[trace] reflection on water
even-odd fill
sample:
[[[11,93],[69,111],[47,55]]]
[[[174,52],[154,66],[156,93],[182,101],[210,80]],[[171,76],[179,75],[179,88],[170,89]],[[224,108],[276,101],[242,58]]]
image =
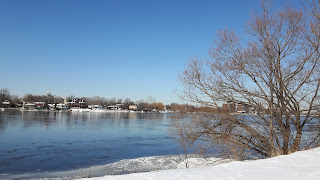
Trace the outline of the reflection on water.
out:
[[[133,112],[129,113],[91,113],[81,112],[83,113],[75,112],[66,112],[44,111],[6,111],[1,113],[0,122],[0,129],[2,130],[7,128],[8,123],[16,123],[16,125],[20,123],[20,120],[22,120],[22,124],[25,129],[36,124],[42,125],[46,128],[53,125],[62,124],[68,127],[75,126],[87,126],[89,122],[89,124],[93,126],[100,126],[106,124],[111,125],[115,127],[130,127],[130,120],[134,120],[138,119],[143,120],[148,120],[152,119],[152,121],[148,121],[143,123],[154,124],[160,123],[157,121],[153,121],[156,120],[166,119],[167,114],[153,113],[137,113]],[[96,121],[100,119],[108,119],[108,121]]]
[[[183,118],[174,114],[148,113],[82,113],[43,111],[1,111],[0,116],[0,174],[10,174],[64,170],[75,169],[114,162],[123,159],[135,158],[144,156],[167,155],[175,153],[176,146],[168,132],[168,127],[172,119],[179,119]]]

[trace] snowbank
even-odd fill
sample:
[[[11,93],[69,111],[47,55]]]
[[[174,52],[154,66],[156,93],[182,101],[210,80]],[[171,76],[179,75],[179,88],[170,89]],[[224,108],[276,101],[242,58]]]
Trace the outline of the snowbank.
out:
[[[31,173],[10,175],[11,174],[0,174],[0,179],[57,179],[78,179],[82,177],[99,177],[107,175],[115,175],[155,171],[173,169],[180,169],[185,168],[185,162],[182,156],[176,156],[170,155],[172,156],[160,156],[144,157],[133,159],[126,159],[116,162],[104,165],[96,166],[92,166],[88,168],[84,168],[80,169],[65,171],[51,172]],[[206,157],[198,155],[188,155],[188,162],[189,167],[193,168],[211,166],[223,163],[229,162],[229,160],[212,157]]]
[[[182,180],[186,179],[209,180],[213,179],[217,180],[222,179],[272,179],[276,180],[281,179],[297,179],[320,180],[320,148],[316,148],[311,150],[297,152],[289,155],[276,157],[267,159],[239,162],[241,161],[231,162],[209,167],[169,170],[148,172],[144,173],[137,173],[122,175],[110,175],[96,178],[92,178],[89,180],[115,180],[119,179],[124,180],[149,179],[147,180],[156,179],[154,180],[163,179],[167,179]],[[150,160],[150,165],[153,164],[153,168],[155,165]]]

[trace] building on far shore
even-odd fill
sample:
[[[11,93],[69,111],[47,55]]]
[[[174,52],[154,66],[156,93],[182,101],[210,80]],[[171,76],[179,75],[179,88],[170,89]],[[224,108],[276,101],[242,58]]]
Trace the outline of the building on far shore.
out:
[[[231,101],[227,101],[222,107],[224,111],[231,113],[235,113],[236,108],[236,104],[235,103]]]
[[[239,113],[249,113],[249,105],[245,104],[247,103],[241,102],[237,104],[236,108],[236,112]]]
[[[130,105],[129,107],[129,111],[130,110],[136,111],[138,109],[137,105]]]
[[[77,98],[73,99],[72,100],[72,101],[66,103],[66,104],[68,107],[69,108],[82,108],[80,109],[85,108],[89,107],[88,106],[85,101]]]
[[[37,109],[45,109],[45,104],[47,103],[43,102],[34,102],[36,110]]]
[[[36,105],[33,103],[23,102],[23,109],[29,110],[33,109],[36,109]]]
[[[110,105],[112,106],[107,106],[107,109],[110,110],[118,110],[118,106],[116,105]]]
[[[237,103],[230,101],[228,101],[222,105],[222,109],[226,112],[231,113],[249,113],[250,106],[244,102],[241,102]]]
[[[5,101],[1,103],[1,108],[9,108],[11,103],[10,102],[9,100],[5,100]]]

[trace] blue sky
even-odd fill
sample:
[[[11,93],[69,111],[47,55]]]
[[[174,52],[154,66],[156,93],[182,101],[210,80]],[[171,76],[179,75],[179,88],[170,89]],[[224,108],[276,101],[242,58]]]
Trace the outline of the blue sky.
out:
[[[189,59],[195,56],[202,57],[208,57],[208,50],[213,45],[213,41],[219,29],[229,28],[241,34],[246,23],[249,19],[251,10],[257,10],[260,3],[256,0],[184,0],[153,0],[59,0],[0,0],[0,57],[1,75],[0,88],[8,88],[11,94],[22,96],[27,93],[38,94],[45,94],[49,88],[52,94],[64,97],[70,95],[91,97],[96,96],[101,96],[109,98],[128,98],[135,101],[151,96],[166,104],[173,102],[181,102],[173,92],[175,90],[181,91],[182,87],[177,78],[178,74],[182,72],[188,63]],[[286,1],[278,1],[273,3],[278,7]]]

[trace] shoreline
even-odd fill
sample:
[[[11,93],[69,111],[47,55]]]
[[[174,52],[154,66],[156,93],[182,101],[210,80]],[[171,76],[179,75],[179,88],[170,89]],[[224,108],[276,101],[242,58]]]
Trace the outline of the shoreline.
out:
[[[164,155],[162,156],[155,156],[143,157],[131,159],[124,159],[116,162],[103,165],[93,166],[85,168],[76,169],[64,171],[47,172],[16,174],[0,174],[0,179],[64,179],[77,179],[81,178],[102,177],[108,175],[122,175],[134,173],[147,172],[167,170],[180,169],[185,169],[185,160],[180,157],[183,155]],[[188,160],[190,168],[195,168],[211,166],[229,162],[232,160],[217,158],[213,156],[202,156],[195,154],[190,154]]]
[[[14,108],[1,108],[1,111],[20,111],[37,112],[79,112],[83,113],[87,112],[98,113],[175,113],[177,112],[169,111],[146,111],[140,110],[142,111],[136,110],[138,111],[128,110],[101,110],[83,109],[73,109],[61,110],[57,110],[39,109],[32,109]]]
[[[194,164],[189,168],[185,168],[184,164],[179,155],[159,156],[144,157],[133,159],[125,159],[114,163],[67,171],[23,174],[10,175],[6,174],[0,174],[0,179],[32,179],[36,180],[47,179],[102,179],[161,179],[209,179],[225,179],[229,177],[229,179],[295,179],[319,179],[320,175],[319,170],[320,148],[315,148],[307,150],[299,151],[291,154],[278,156],[264,159],[240,161],[234,161],[226,159],[222,159],[213,157],[190,157],[188,162]],[[111,172],[112,169],[117,171]]]
[[[236,161],[210,166],[196,168],[182,169],[168,170],[129,174],[123,175],[98,177],[96,178],[89,178],[96,180],[107,180],[105,179],[122,180],[124,179],[129,180],[156,180],[163,179],[167,180],[186,179],[195,180],[193,179],[202,180],[213,180],[211,179],[220,180],[230,179],[245,180],[268,179],[300,179],[316,180],[320,179],[320,162],[320,147],[302,151],[300,151],[286,155],[282,155],[270,158],[244,161]]]

